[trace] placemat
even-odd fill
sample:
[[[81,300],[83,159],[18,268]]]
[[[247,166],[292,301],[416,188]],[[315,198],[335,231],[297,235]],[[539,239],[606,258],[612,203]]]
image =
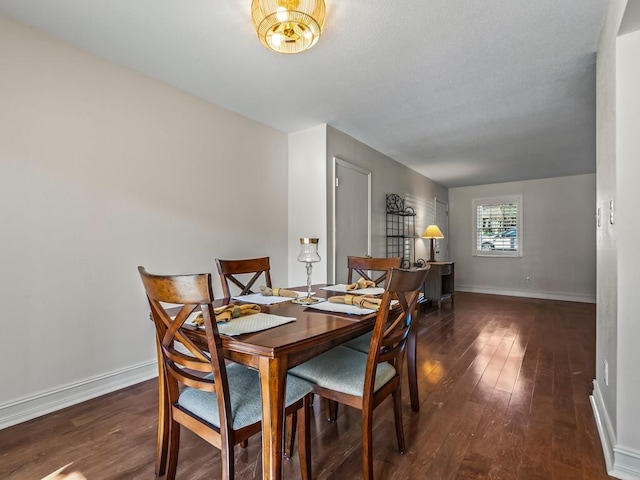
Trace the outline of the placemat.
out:
[[[352,305],[348,305],[340,303],[322,302],[324,303],[314,304],[308,307],[318,310],[329,312],[333,312],[350,314],[357,315],[367,315],[375,312],[375,310],[362,308]]]
[[[256,293],[239,296],[231,297],[236,300],[249,303],[253,303],[263,305],[269,305],[287,302],[292,300],[292,297],[272,296],[265,296],[260,293]],[[307,292],[297,292],[299,297],[307,296]],[[312,292],[312,296],[313,294],[316,292]]]
[[[239,317],[226,322],[218,322],[217,324],[219,333],[229,336],[233,336],[256,332],[265,330],[295,321],[296,317],[287,317],[269,314],[265,312],[261,313]],[[193,325],[193,321],[200,312],[194,312],[188,318],[186,323]]]
[[[374,287],[362,289],[348,291],[345,284],[338,284],[331,286],[321,287],[322,290],[326,290],[330,291],[360,295],[380,295],[384,293],[384,288],[378,287]]]

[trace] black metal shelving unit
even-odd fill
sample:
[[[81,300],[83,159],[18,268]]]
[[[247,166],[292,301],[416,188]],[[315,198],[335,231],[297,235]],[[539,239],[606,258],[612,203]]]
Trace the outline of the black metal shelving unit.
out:
[[[412,259],[415,255],[414,249],[415,235],[415,220],[416,214],[412,208],[404,206],[404,201],[398,194],[386,194],[386,257],[400,257],[402,260],[402,268],[410,268],[412,264]]]

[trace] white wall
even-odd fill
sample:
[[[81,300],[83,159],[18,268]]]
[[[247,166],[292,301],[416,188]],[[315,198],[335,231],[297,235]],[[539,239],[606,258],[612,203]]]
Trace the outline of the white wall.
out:
[[[598,282],[597,288],[596,376],[591,400],[609,473],[620,479],[640,479],[640,411],[637,406],[640,395],[640,378],[638,371],[640,352],[637,345],[640,338],[637,273],[640,269],[637,241],[640,230],[640,220],[637,212],[640,196],[637,183],[640,173],[638,157],[640,118],[640,69],[637,62],[640,57],[640,32],[632,33],[616,38],[627,6],[627,0],[613,0],[609,5],[598,48],[597,77],[597,205],[603,211],[603,224],[597,231]],[[614,202],[614,223],[608,222],[610,201]],[[608,379],[605,375],[604,361],[608,362]],[[629,2],[629,7],[638,6]]]
[[[610,3],[598,46],[596,70],[596,122],[597,208],[600,208],[602,219],[601,227],[596,229],[597,249],[597,297],[596,314],[597,320],[596,343],[596,396],[601,398],[613,434],[615,435],[617,383],[617,257],[614,226],[607,221],[610,200],[615,202],[616,195],[615,128],[616,103],[615,90],[615,40],[627,0],[615,0]],[[604,381],[604,360],[608,361],[608,386]]]
[[[432,199],[436,196],[445,202],[449,196],[447,189],[331,126],[322,125],[305,130],[289,134],[289,284],[304,285],[306,281],[305,269],[296,260],[299,250],[299,238],[303,236],[316,236],[320,238],[319,251],[323,261],[313,266],[313,283],[330,282],[333,277],[334,262],[333,257],[333,170],[333,158],[337,157],[372,172],[372,256],[386,256],[385,228],[386,193],[397,193],[403,196],[410,194],[423,199]],[[426,258],[425,242],[418,241],[418,257]]]
[[[329,126],[327,130],[327,191],[331,192],[334,187],[331,169],[334,156],[372,172],[372,256],[386,257],[386,193],[396,193],[405,198],[409,194],[421,199],[433,201],[435,197],[446,202],[448,198],[448,189],[443,186],[416,172],[333,127]],[[417,258],[427,258],[426,241],[420,240],[416,242]],[[333,197],[329,194],[327,200],[327,217],[332,220],[333,204]],[[329,255],[332,255],[332,245],[333,225],[328,225],[329,241]],[[329,279],[333,274],[333,258],[330,258],[328,269]],[[420,234],[426,226],[416,224],[416,233]]]
[[[456,290],[590,302],[595,301],[595,219],[594,215],[595,195],[595,175],[574,176],[455,188],[449,189],[450,212],[451,260],[456,261]],[[494,257],[472,256],[474,232],[472,200],[503,195],[523,195],[522,233],[523,257]]]
[[[113,64],[0,16],[0,248],[0,302],[3,312],[3,331],[0,337],[0,427],[145,378],[155,373],[153,332],[136,266],[140,264],[157,273],[215,272],[214,259],[271,255],[274,282],[287,282],[287,139],[286,135]],[[221,294],[216,275],[216,295]]]
[[[289,203],[288,208],[289,227],[288,248],[288,264],[289,268],[288,285],[306,285],[306,267],[297,261],[300,250],[300,238],[319,238],[318,251],[322,260],[313,266],[312,283],[327,283],[327,250],[328,246],[326,204],[327,199],[326,180],[326,125],[321,125],[309,129],[289,134],[288,147],[288,159],[289,163],[288,180]]]
[[[619,419],[617,433],[618,448],[634,454],[636,474],[640,477],[640,375],[637,370],[640,365],[640,350],[637,343],[640,338],[640,305],[638,298],[640,263],[640,249],[637,242],[640,237],[640,190],[638,186],[640,174],[640,30],[617,38],[616,98],[617,123],[616,134],[616,182],[617,200],[615,225],[618,261],[617,302],[618,306],[617,373],[618,380],[617,405]]]

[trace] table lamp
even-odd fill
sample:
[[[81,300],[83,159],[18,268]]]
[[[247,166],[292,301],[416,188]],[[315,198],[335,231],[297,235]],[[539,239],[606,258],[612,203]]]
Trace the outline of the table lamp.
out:
[[[435,258],[434,239],[441,239],[445,237],[437,225],[428,225],[423,234],[421,238],[426,238],[430,239],[430,257],[428,262],[435,262]]]
[[[312,264],[318,262],[322,259],[318,253],[318,238],[300,238],[300,252],[297,258],[298,261],[306,264],[307,282],[307,296],[292,300],[295,303],[306,305],[317,303],[324,300],[317,298],[311,296],[311,282]]]

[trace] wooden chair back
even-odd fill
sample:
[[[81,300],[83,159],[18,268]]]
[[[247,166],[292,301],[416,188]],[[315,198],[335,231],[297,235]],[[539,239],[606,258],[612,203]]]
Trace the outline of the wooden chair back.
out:
[[[176,405],[181,387],[186,386],[217,394],[221,427],[226,427],[228,431],[232,429],[232,422],[225,364],[213,308],[213,297],[211,279],[211,274],[162,276],[150,274],[142,267],[137,267],[146,292],[156,330],[157,337],[165,371],[165,379],[169,404]],[[184,325],[189,316],[195,312],[202,313],[207,341],[207,348],[205,349],[193,342],[185,332]],[[181,307],[174,319],[163,304]],[[183,348],[177,347],[178,342]]]
[[[392,268],[400,269],[401,263],[401,258],[397,257],[383,258],[366,257],[348,256],[348,277],[347,281],[349,284],[353,283],[353,273],[354,271],[364,279],[375,282],[377,286],[384,286],[384,283],[387,278],[388,271]],[[373,275],[371,276],[366,272],[378,272],[377,276]]]
[[[417,270],[405,270],[393,267],[389,270],[386,286],[374,325],[368,354],[343,346],[339,346],[290,369],[291,373],[312,383],[312,392],[330,401],[342,403],[361,410],[362,418],[362,455],[363,477],[367,480],[373,480],[373,410],[391,395],[393,400],[396,436],[400,453],[406,452],[403,429],[401,397],[401,380],[404,355],[412,326],[412,322],[421,288],[426,278],[430,266]]]
[[[367,361],[364,391],[364,405],[373,398],[377,364],[388,362],[395,367],[398,379],[401,375],[406,345],[420,292],[427,275],[430,265],[417,270],[390,269],[387,285],[376,320]],[[398,307],[390,308],[393,301],[398,301]]]
[[[247,438],[261,431],[261,420],[234,429],[227,371],[213,306],[214,299],[210,274],[162,276],[149,274],[142,266],[138,268],[147,296],[156,330],[158,351],[162,361],[165,395],[160,395],[160,400],[168,403],[166,411],[169,416],[169,431],[166,480],[175,480],[180,439],[180,425],[184,426],[221,450],[222,468],[222,478],[232,480],[234,476],[234,461],[233,446],[238,443],[246,444]],[[286,416],[297,411],[298,448],[300,455],[301,477],[305,480],[311,478],[310,447],[310,438],[308,434],[310,424],[309,409],[312,395],[308,394],[298,400],[289,403],[285,408]],[[179,399],[184,386],[216,394],[218,413],[218,426],[209,423],[179,404]],[[202,316],[205,330],[206,346],[203,341],[193,342],[184,324],[194,312]],[[164,305],[169,304],[173,311],[177,305],[178,311],[174,318]],[[237,376],[238,370],[232,370],[234,364],[229,369]],[[256,376],[256,387],[260,381]]]
[[[229,260],[215,259],[222,287],[224,297],[231,298],[230,287],[230,282],[240,289],[239,295],[243,295],[255,293],[252,289],[256,281],[264,274],[265,286],[272,287],[270,272],[270,264],[269,257],[235,260]],[[254,274],[245,284],[243,279],[238,276],[247,274]]]

